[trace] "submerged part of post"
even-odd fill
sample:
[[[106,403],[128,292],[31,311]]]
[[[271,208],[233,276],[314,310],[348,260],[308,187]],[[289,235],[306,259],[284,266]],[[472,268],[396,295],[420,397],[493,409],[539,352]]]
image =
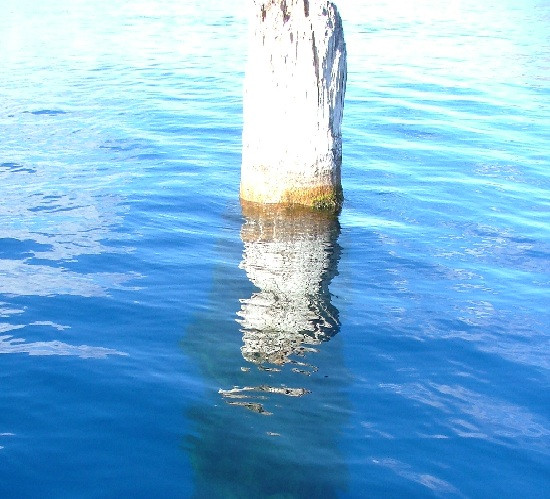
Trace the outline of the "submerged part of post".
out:
[[[326,0],[252,0],[253,15],[251,21],[248,60],[244,88],[243,111],[243,149],[240,196],[243,200],[262,203],[298,204],[320,208],[338,208],[342,200],[341,175],[342,149],[341,127],[347,71],[345,42],[341,18],[334,3]]]

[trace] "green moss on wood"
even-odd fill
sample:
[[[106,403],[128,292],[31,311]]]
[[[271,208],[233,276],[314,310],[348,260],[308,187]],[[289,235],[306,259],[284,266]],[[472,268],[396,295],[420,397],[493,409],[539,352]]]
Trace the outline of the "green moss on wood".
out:
[[[340,189],[330,194],[317,197],[312,200],[312,205],[313,209],[321,211],[339,212],[342,207],[344,198],[343,193],[341,189]]]

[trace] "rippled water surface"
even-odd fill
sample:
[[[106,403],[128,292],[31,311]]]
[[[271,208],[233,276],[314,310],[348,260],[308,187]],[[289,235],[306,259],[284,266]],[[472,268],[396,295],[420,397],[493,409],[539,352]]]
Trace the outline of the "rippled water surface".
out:
[[[0,496],[5,497],[431,497],[547,497],[550,481],[550,5],[546,0],[340,1],[349,52],[349,73],[343,133],[345,206],[339,217],[239,205],[241,93],[246,44],[246,2],[76,0],[69,2],[0,0],[0,392]]]

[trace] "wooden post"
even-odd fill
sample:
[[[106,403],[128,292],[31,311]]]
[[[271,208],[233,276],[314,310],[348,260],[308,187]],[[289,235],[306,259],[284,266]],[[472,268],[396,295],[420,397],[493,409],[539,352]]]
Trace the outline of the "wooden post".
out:
[[[251,0],[252,10],[248,59],[244,88],[243,111],[243,146],[240,195],[242,200],[263,203],[298,204],[337,211],[340,207],[343,199],[341,183],[342,146],[341,129],[347,73],[346,49],[341,18],[334,3],[326,0]]]

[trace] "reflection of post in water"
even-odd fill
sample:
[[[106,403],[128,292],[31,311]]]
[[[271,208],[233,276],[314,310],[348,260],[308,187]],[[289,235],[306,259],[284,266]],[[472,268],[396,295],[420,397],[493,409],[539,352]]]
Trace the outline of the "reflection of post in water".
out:
[[[339,331],[338,312],[331,303],[328,287],[336,271],[340,250],[337,242],[339,227],[336,216],[308,211],[278,211],[271,208],[243,206],[245,220],[240,229],[244,250],[236,237],[236,225],[227,231],[229,237],[220,241],[209,295],[201,304],[199,312],[186,331],[182,344],[193,363],[200,371],[206,395],[198,398],[188,413],[193,428],[185,442],[195,473],[196,497],[337,497],[346,487],[348,476],[338,441],[348,413],[346,390],[348,375],[343,361],[341,338],[332,338],[330,345],[320,345]],[[312,367],[305,363],[318,365],[318,372]],[[244,271],[238,269],[239,258]],[[234,319],[238,310],[239,324]]]
[[[339,328],[338,310],[332,305],[329,284],[337,272],[340,249],[336,241],[340,231],[337,216],[329,213],[300,208],[287,208],[255,204],[243,203],[243,212],[245,219],[241,232],[244,249],[241,265],[250,280],[259,290],[246,299],[241,299],[241,308],[238,314],[243,336],[242,356],[245,360],[256,365],[261,370],[279,371],[288,363],[293,371],[308,375],[317,368],[304,360],[306,356],[317,351],[316,347],[336,334]],[[255,392],[263,394],[270,393],[298,396],[308,393],[305,389],[261,385],[256,387],[245,387],[219,391],[226,399],[246,398]],[[264,413],[262,405],[249,401],[230,401]]]

